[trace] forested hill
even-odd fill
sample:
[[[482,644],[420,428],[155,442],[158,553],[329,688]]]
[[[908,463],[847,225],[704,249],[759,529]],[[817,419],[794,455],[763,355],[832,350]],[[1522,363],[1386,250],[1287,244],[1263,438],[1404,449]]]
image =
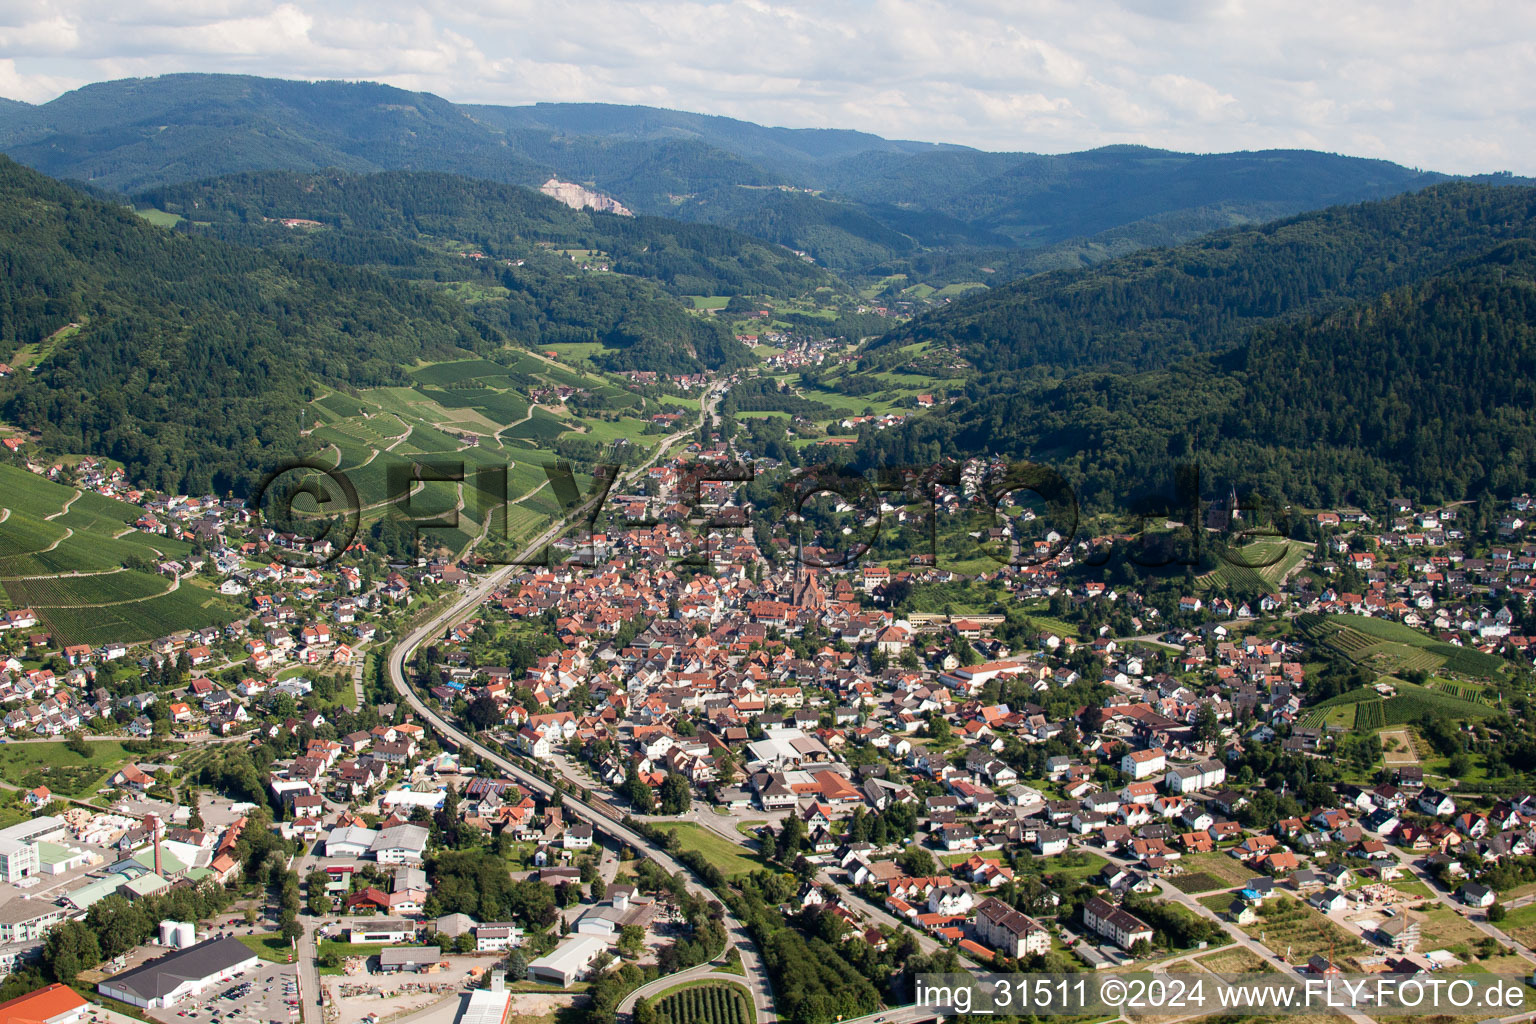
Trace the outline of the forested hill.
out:
[[[1430,501],[1509,495],[1536,489],[1536,241],[1521,239],[1500,244],[1432,278],[1323,315],[1271,322],[1225,356],[1196,356],[1170,368],[1127,376],[1098,370],[987,395],[923,418],[908,429],[866,436],[861,456],[871,462],[921,461],[964,452],[1003,452],[1048,463],[1066,474],[1089,509],[1126,509],[1145,494],[1166,493],[1175,463],[1199,462],[1210,495],[1232,488],[1317,508],[1353,503],[1376,507],[1395,494]]]
[[[284,218],[309,219],[349,234],[370,233],[389,240],[423,242],[443,250],[447,243],[470,246],[498,259],[525,257],[547,247],[600,251],[611,258],[612,271],[653,280],[674,294],[798,296],[822,287],[839,286],[837,278],[781,247],[729,229],[646,216],[630,217],[573,209],[528,188],[434,172],[392,172],[368,175],[276,171],[231,176],[150,190],[136,197],[137,202],[205,223],[229,238],[235,225],[280,234],[285,230],[272,222]]]
[[[552,174],[596,186],[637,212],[735,227],[809,253],[840,273],[911,272],[935,251],[957,257],[939,262],[946,280],[1001,280],[1008,272],[1099,259],[1136,247],[1188,239],[1216,226],[1262,220],[1333,204],[1387,196],[1446,178],[1381,161],[1302,151],[1188,155],[1128,145],[1070,154],[987,153],[965,147],[891,141],[857,131],[789,130],[691,113],[599,104],[543,104],[527,107],[458,106],[440,97],[370,83],[298,82],[240,76],[186,74],[96,83],[39,105],[0,105],[0,150],[47,173],[122,192],[252,170],[434,170],[533,186]],[[1066,248],[1043,263],[1021,255],[1052,245]]]
[[[840,283],[783,248],[711,226],[574,211],[529,189],[428,172],[393,172],[361,176],[334,171],[323,173],[271,172],[232,176],[184,186],[167,186],[140,197],[147,205],[185,218],[176,229],[246,245],[299,253],[368,268],[432,288],[452,288],[467,300],[473,317],[531,347],[570,342],[602,344],[593,360],[611,370],[642,369],[677,374],[743,366],[752,361],[750,354],[719,321],[692,315],[686,294],[802,295]],[[294,218],[313,224],[283,225]]]
[[[136,479],[181,493],[221,492],[239,487],[300,447],[301,404],[313,396],[315,381],[363,386],[404,381],[402,368],[423,357],[486,350],[507,340],[449,298],[360,269],[174,234],[0,157],[0,358],[18,371],[0,383],[5,421],[38,432],[54,450],[96,453],[123,461]]]
[[[1385,200],[1305,214],[1253,228],[1231,229],[1177,247],[1144,251],[1085,270],[1036,275],[981,293],[921,317],[876,343],[877,351],[922,342],[963,355],[984,371],[1039,377],[1096,366],[1132,371],[1166,367],[1193,354],[1224,351],[1236,345],[1248,331],[1276,317],[1318,313],[1416,282],[1513,239],[1536,237],[1536,189],[1456,183]]]

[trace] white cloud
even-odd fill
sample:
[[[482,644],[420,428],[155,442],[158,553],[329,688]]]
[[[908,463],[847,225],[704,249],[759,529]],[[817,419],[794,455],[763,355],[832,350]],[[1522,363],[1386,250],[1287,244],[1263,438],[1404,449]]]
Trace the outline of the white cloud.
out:
[[[449,7],[418,0],[137,0],[0,0],[0,94],[35,101],[88,81],[180,71],[234,71],[278,77],[372,79],[468,102],[519,104],[547,100],[647,103],[792,126],[860,128],[889,136],[1049,153],[1128,141],[1198,151],[1301,146],[1378,157],[1450,171],[1512,170],[1536,174],[1536,75],[1536,8],[1471,0],[1453,8],[1426,0],[1346,1],[1306,11],[1278,0],[1119,0],[1091,5],[1058,0],[877,0],[841,5],[814,0],[464,0]]]

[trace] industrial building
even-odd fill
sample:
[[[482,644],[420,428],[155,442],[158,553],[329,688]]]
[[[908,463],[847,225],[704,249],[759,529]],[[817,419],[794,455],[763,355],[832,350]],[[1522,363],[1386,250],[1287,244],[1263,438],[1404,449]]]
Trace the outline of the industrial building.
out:
[[[359,918],[347,922],[350,944],[398,944],[414,941],[416,933],[415,923],[405,920],[382,918],[371,919]]]
[[[443,960],[443,952],[436,946],[393,946],[380,951],[379,958],[379,965],[381,973],[419,973],[435,969]]]
[[[616,937],[624,927],[633,926],[648,928],[657,910],[655,903],[649,899],[633,896],[630,887],[615,887],[612,898],[605,904],[592,907],[585,911],[577,921],[574,929],[578,934],[605,937]]]
[[[511,993],[506,990],[503,972],[497,971],[492,973],[489,989],[479,989],[472,991],[457,1024],[504,1024],[509,1015]]]
[[[567,987],[584,975],[598,956],[607,950],[607,944],[603,939],[589,935],[573,935],[552,952],[529,963],[527,969],[527,980]]]
[[[221,984],[257,966],[260,959],[246,946],[235,938],[215,938],[171,953],[99,983],[96,988],[104,995],[141,1008],[150,1009],[169,1007],[190,996],[196,996],[214,985]]]
[[[42,815],[18,823],[0,830],[0,881],[14,884],[24,878],[37,875],[41,867],[38,845],[40,841],[62,837],[67,834],[67,826],[61,817]]]
[[[39,870],[39,857],[36,843],[26,842],[0,837],[0,880],[13,884],[25,878],[36,875]]]

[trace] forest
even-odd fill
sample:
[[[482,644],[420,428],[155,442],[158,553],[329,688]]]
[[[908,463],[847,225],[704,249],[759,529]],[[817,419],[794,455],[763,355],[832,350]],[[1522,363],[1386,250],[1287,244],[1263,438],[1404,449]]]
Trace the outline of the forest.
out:
[[[1093,262],[1146,246],[1181,242],[1213,229],[1422,188],[1447,177],[1382,161],[1295,150],[1198,155],[1122,145],[1064,154],[992,153],[961,146],[893,140],[854,130],[794,130],[681,111],[591,103],[546,103],[517,107],[455,104],[435,95],[364,82],[295,82],[236,75],[182,74],[90,84],[42,105],[0,104],[0,149],[31,167],[121,193],[250,170],[441,171],[514,184],[537,185],[553,174],[615,196],[638,213],[731,227],[804,251],[838,272],[878,278],[895,266],[904,273],[937,256],[944,281],[1003,280],[1022,270]]]
[[[1443,273],[1510,240],[1536,237],[1536,188],[1452,184],[1376,202],[1326,209],[1260,225],[1217,232],[1181,246],[1143,251],[1087,270],[1056,272],[1027,277],[954,302],[887,335],[872,347],[871,359],[882,349],[923,342],[969,359],[986,375],[980,385],[1000,388],[1022,376],[1039,380],[1094,366],[1128,372],[1167,368],[1192,355],[1231,350],[1250,331],[1281,317],[1316,315]]]
[[[172,235],[123,211],[0,157],[0,357],[18,370],[0,383],[0,407],[7,422],[35,431],[55,451],[95,453],[124,462],[134,479],[187,494],[239,490],[266,467],[299,451],[302,405],[317,394],[316,383],[356,387],[406,382],[404,368],[423,358],[490,349],[506,339],[449,298],[368,271],[297,256]]]
[[[1003,374],[971,380],[960,403],[891,431],[867,432],[855,457],[859,466],[930,462],[956,453],[1005,454],[1046,463],[1064,475],[1087,511],[1122,510],[1173,491],[1177,467],[1198,464],[1206,497],[1236,488],[1244,494],[1313,507],[1381,503],[1394,494],[1428,501],[1514,495],[1531,489],[1536,427],[1532,414],[1536,297],[1535,195],[1530,190],[1453,186],[1381,206],[1405,206],[1414,224],[1458,223],[1478,230],[1430,237],[1424,246],[1401,242],[1390,273],[1379,260],[1357,251],[1363,269],[1345,278],[1385,281],[1447,260],[1443,252],[1474,250],[1435,273],[1364,299],[1265,317],[1233,295],[1210,299],[1211,322],[1179,326],[1180,335],[1203,354],[1154,359],[1152,346],[1116,348],[1116,339],[1139,346],[1133,309],[1162,324],[1170,310],[1152,298],[1170,283],[1203,280],[1175,267],[1177,251],[1146,257],[1156,267],[1139,291],[1091,271],[1047,296],[1056,312],[1083,302],[1098,308],[1075,321],[1085,348],[1064,356],[1079,372],[1023,380]],[[1320,270],[1302,253],[1291,269],[1273,259],[1274,276],[1294,280]],[[1080,365],[1085,354],[1108,361],[1115,351],[1141,370]],[[1003,309],[1032,331],[1045,330],[1022,303]],[[1260,296],[1253,267],[1243,262],[1226,275],[1251,281],[1246,294]],[[1348,225],[1359,220],[1356,209],[1328,215]],[[945,340],[967,351],[964,326]],[[1253,322],[1243,331],[1236,322],[1246,307]],[[1010,350],[999,359],[1025,359],[1024,350]],[[1121,331],[1096,332],[1100,320]]]

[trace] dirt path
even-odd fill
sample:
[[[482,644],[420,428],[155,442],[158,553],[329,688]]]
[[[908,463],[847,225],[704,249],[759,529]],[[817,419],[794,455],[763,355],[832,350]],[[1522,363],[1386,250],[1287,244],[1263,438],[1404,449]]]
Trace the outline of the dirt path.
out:
[[[75,571],[6,577],[2,579],[13,581],[22,581],[36,579],[49,579],[113,575],[123,572],[128,571],[125,567],[119,566],[107,570],[87,571]]]
[[[396,414],[391,413],[405,429],[405,432],[395,437],[383,450],[392,452],[394,448],[407,439],[414,430],[414,426],[407,423]]]
[[[52,520],[67,514],[72,504],[80,498],[83,492],[76,487],[72,496],[67,500],[59,511],[42,517],[47,520]]]
[[[115,601],[96,603],[74,604],[48,604],[42,606],[48,609],[86,609],[116,607],[158,599],[179,590],[180,578],[173,578],[171,585],[165,590],[159,593],[136,598],[131,598]]]
[[[34,554],[46,553],[55,550],[62,541],[73,536],[73,532],[72,528],[66,527],[64,535],[58,538],[46,548],[42,549]]]

